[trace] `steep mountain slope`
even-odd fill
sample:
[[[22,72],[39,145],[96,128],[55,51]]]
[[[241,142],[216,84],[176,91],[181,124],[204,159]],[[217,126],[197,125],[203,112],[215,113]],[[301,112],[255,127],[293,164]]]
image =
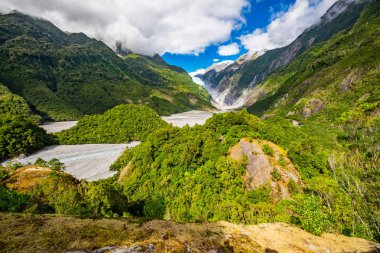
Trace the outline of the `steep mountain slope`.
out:
[[[373,116],[377,115],[376,110],[380,97],[380,73],[379,69],[380,63],[380,19],[378,13],[380,13],[380,3],[376,1],[365,9],[352,29],[338,33],[332,39],[314,46],[301,55],[297,57],[289,64],[283,68],[276,71],[261,84],[256,86],[253,91],[261,90],[261,96],[254,99],[253,105],[249,107],[249,111],[259,115],[273,113],[298,120],[302,123],[313,116],[319,117],[323,114],[332,121],[336,120],[336,116],[367,104],[367,109],[373,111]]]
[[[246,62],[241,65],[236,64],[218,73],[211,74],[207,73],[201,77],[212,87],[220,93],[225,93],[223,104],[232,105],[243,95],[244,99],[248,99],[253,92],[249,90],[261,83],[275,70],[289,63],[296,57],[312,46],[327,40],[340,31],[351,28],[354,24],[362,11],[369,1],[365,0],[354,1],[352,0],[340,0],[332,6],[322,18],[319,23],[306,30],[292,43],[285,47],[272,50],[266,52],[257,58]],[[248,89],[246,93],[243,92]]]
[[[1,84],[0,85],[0,116],[4,118],[7,117],[18,117],[26,119],[27,118],[31,118],[36,123],[40,123],[38,122],[42,119],[37,115],[33,115],[31,108],[29,106],[25,100],[21,97],[17,95],[10,92],[8,88]]]
[[[35,111],[47,118],[58,120],[76,119],[87,114],[101,113],[119,104],[127,103],[146,104],[157,110],[161,114],[168,114],[193,109],[210,108],[208,93],[202,88],[193,83],[191,79],[182,69],[167,65],[158,55],[152,58],[130,54],[123,58],[119,57],[106,45],[81,33],[64,33],[48,21],[33,18],[19,13],[12,13],[5,15],[0,15],[0,56],[2,60],[0,64],[0,81],[13,92],[25,98]]]
[[[292,139],[307,139],[302,144],[305,148],[313,141],[319,142],[319,148],[312,148],[312,153],[319,153],[318,149],[325,153],[326,157],[324,162],[327,169],[333,173],[334,179],[345,194],[349,197],[356,214],[361,220],[369,223],[376,238],[380,238],[379,200],[380,160],[380,18],[380,1],[374,1],[367,6],[351,29],[338,33],[326,42],[315,45],[296,58],[289,64],[271,74],[263,83],[252,88],[253,94],[258,94],[253,99],[253,104],[248,108],[249,112],[262,116],[272,132],[276,142],[284,147],[293,146],[302,155],[302,148],[288,142]],[[329,204],[329,198],[325,194],[324,200]],[[302,162],[303,167],[311,166]],[[315,163],[312,167],[319,167]]]

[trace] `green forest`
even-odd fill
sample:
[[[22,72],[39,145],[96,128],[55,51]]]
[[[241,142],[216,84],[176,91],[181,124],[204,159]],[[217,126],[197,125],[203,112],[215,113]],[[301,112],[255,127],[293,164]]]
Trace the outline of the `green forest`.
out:
[[[10,92],[6,87],[0,84],[0,161],[5,160],[3,159],[14,157],[21,154],[29,154],[44,147],[44,146],[55,143],[53,136],[49,136],[43,129],[39,128],[37,124],[41,121],[41,117],[33,113],[29,106],[23,98]]]
[[[324,140],[306,137],[308,129],[303,130],[293,126],[289,121],[262,120],[244,111],[213,115],[204,126],[178,128],[165,124],[147,136],[143,144],[125,152],[111,168],[120,172],[112,178],[89,183],[85,181],[78,182],[69,176],[56,171],[31,191],[22,194],[3,188],[2,210],[77,215],[83,217],[118,217],[130,215],[152,219],[166,219],[181,222],[195,222],[225,220],[236,223],[256,224],[266,222],[285,222],[295,224],[312,233],[335,232],[374,240],[378,240],[379,211],[377,194],[378,190],[378,160],[373,160],[365,147],[373,136],[374,126],[362,131],[356,147],[345,148],[354,136],[349,136],[352,126],[349,122],[345,123],[334,141],[335,152],[331,153],[325,146]],[[244,179],[246,160],[238,161],[229,158],[228,149],[241,139],[247,137],[254,139],[264,139],[277,142],[279,137],[284,140],[281,144],[301,175],[304,187],[294,184],[289,186],[292,198],[280,200],[271,197],[271,189],[269,185],[247,190]],[[7,185],[15,168],[3,168],[2,173],[3,185]],[[270,149],[264,152],[270,157],[272,151]],[[49,167],[49,163],[42,161],[42,165]],[[366,168],[355,167],[362,163]]]
[[[128,105],[119,105],[101,115],[86,116],[80,119],[75,127],[61,132],[57,134],[59,144],[84,144],[107,143],[127,143],[133,141],[141,141],[145,140],[148,134],[167,125],[154,110],[146,106]]]

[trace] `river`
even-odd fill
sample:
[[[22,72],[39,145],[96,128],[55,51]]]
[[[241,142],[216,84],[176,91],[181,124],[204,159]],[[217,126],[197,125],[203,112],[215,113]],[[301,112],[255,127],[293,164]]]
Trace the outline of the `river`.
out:
[[[212,117],[213,113],[205,111],[199,111],[193,110],[195,111],[190,111],[171,115],[162,117],[165,121],[173,125],[173,126],[182,127],[186,125],[193,126],[197,124],[202,125],[205,123],[207,119]],[[76,125],[78,121],[67,121],[63,122],[53,122],[45,123],[39,126],[45,129],[49,133],[56,133],[70,128]]]
[[[13,159],[12,162],[19,162],[23,164],[34,163],[39,157],[47,161],[56,158],[65,164],[65,171],[80,180],[85,179],[89,181],[94,181],[107,178],[112,176],[117,172],[109,171],[110,165],[118,158],[127,147],[133,148],[140,143],[138,142],[134,142],[127,144],[94,144],[72,145],[59,145],[46,147],[43,149],[27,157],[21,157]],[[212,113],[203,111],[190,111],[188,112],[175,114],[166,117],[162,117],[165,121],[179,127],[182,127],[186,125],[193,126],[197,124],[201,125],[205,123],[208,118],[212,117]],[[77,121],[68,121],[66,122],[54,122],[41,125],[48,133],[56,133],[66,129],[68,129],[76,125]],[[7,161],[2,164],[5,165],[8,161]]]

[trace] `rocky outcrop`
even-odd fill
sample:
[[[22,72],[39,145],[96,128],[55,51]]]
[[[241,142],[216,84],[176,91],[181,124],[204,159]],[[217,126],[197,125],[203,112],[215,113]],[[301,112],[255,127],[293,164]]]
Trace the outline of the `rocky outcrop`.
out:
[[[128,252],[206,252],[210,253],[255,252],[289,252],[293,253],[330,252],[378,252],[380,245],[366,240],[328,233],[321,236],[315,236],[301,229],[282,223],[271,223],[256,225],[237,225],[226,222],[181,224],[173,222],[160,220],[149,221],[144,223],[122,219],[84,219],[66,216],[11,214],[0,213],[0,239],[2,252],[72,252],[79,253],[111,252],[115,253]]]
[[[6,180],[1,183],[9,189],[16,190],[23,193],[27,193],[31,191],[36,187],[42,185],[47,184],[48,181],[52,181],[54,180],[48,177],[53,173],[59,174],[60,176],[68,178],[74,185],[79,182],[74,178],[68,174],[59,171],[55,171],[49,168],[32,165],[22,167],[18,169]]]
[[[340,88],[341,92],[345,92],[349,90],[354,82],[360,78],[359,72],[355,70],[356,71],[353,71],[348,75],[343,80],[340,84]]]
[[[301,178],[298,172],[287,156],[285,151],[275,144],[268,141],[244,138],[239,141],[241,142],[230,148],[229,153],[232,158],[236,160],[242,160],[247,157],[246,173],[245,180],[247,189],[255,189],[261,186],[270,185],[271,191],[271,196],[277,200],[282,199],[290,198],[291,194],[291,189],[289,189],[289,184],[295,184],[299,186],[302,186]]]
[[[302,110],[302,116],[306,118],[307,118],[321,111],[326,104],[325,102],[324,102],[320,99],[311,99],[304,107]]]

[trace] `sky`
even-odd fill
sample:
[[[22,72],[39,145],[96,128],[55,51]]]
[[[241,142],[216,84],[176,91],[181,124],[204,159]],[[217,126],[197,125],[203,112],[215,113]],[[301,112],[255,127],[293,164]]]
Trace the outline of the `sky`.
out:
[[[46,1],[35,0],[0,0],[0,13],[6,13],[15,10],[37,17],[43,18],[51,21],[62,30],[72,32],[83,32],[89,36],[101,40],[113,49],[118,41],[125,47],[136,53],[153,56],[157,52],[170,64],[180,66],[189,72],[208,67],[214,63],[229,60],[235,60],[243,54],[272,49],[285,46],[293,41],[305,29],[318,22],[320,18],[337,0],[189,0],[53,0]]]
[[[229,45],[234,43],[240,45],[239,40],[240,36],[249,34],[258,29],[265,29],[270,22],[274,14],[281,12],[289,8],[293,4],[295,3],[295,0],[285,0],[281,1],[277,0],[263,0],[259,1],[255,0],[256,1],[250,1],[250,8],[242,12],[242,15],[245,20],[242,24],[241,29],[232,31],[230,38],[226,41],[222,41],[213,45],[208,46],[204,52],[198,55],[186,54],[180,54],[164,53],[163,58],[169,63],[175,65],[179,65],[184,68],[189,72],[192,72],[198,69],[203,69],[208,67],[214,63],[229,60],[235,60],[247,52],[250,51],[242,46],[239,47],[239,52],[234,55],[220,55],[218,50],[219,46]]]

